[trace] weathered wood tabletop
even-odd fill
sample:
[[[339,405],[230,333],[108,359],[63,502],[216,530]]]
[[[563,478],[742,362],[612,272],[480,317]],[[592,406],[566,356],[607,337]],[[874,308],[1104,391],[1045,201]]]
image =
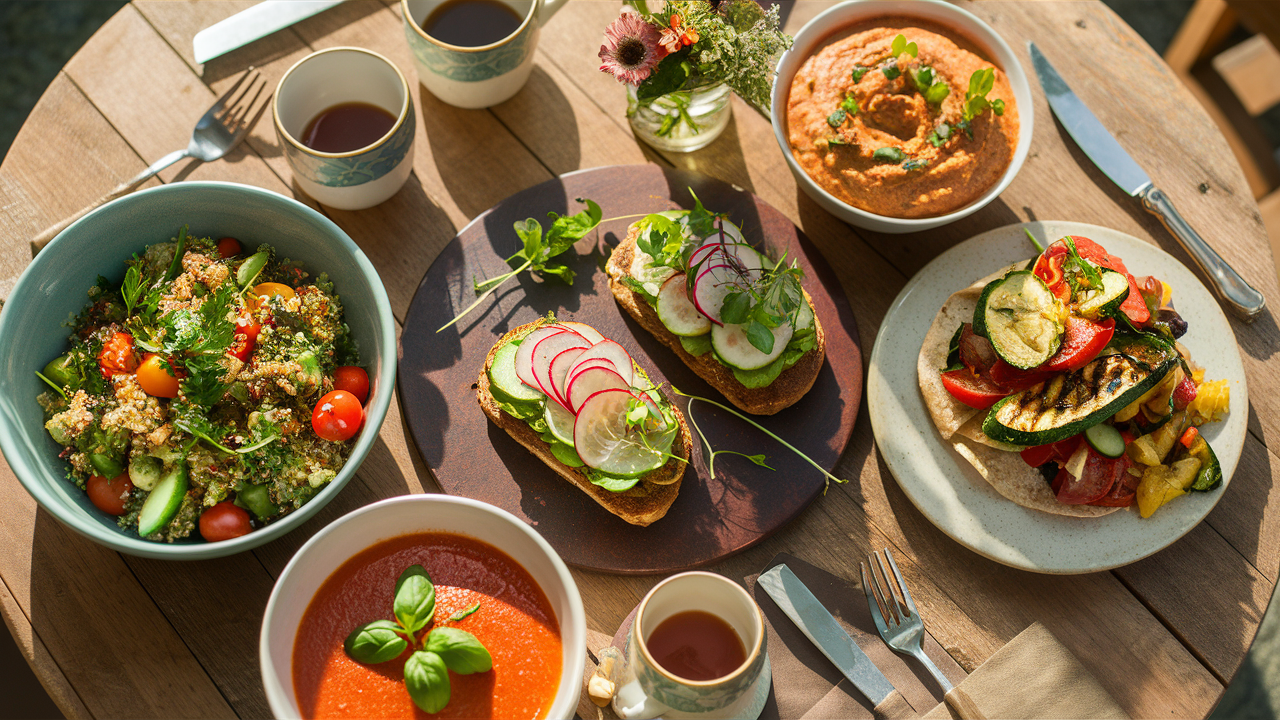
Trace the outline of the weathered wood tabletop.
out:
[[[771,539],[712,568],[738,580],[760,569],[776,552],[787,551],[844,577],[856,576],[858,559],[878,546],[893,546],[934,637],[969,672],[1033,621],[1040,620],[1072,650],[1133,717],[1203,717],[1214,707],[1253,639],[1280,570],[1280,461],[1267,444],[1280,430],[1280,330],[1270,312],[1250,326],[1233,321],[1251,390],[1248,437],[1236,476],[1215,510],[1184,538],[1148,559],[1113,571],[1077,576],[1044,576],[1004,567],[968,551],[933,527],[908,501],[877,452],[864,409],[837,472],[854,481],[833,489]],[[488,111],[446,107],[414,83],[419,120],[414,174],[396,197],[376,208],[355,213],[319,208],[350,234],[379,269],[399,321],[434,257],[467,221],[509,195],[567,171],[624,163],[654,163],[694,170],[754,191],[800,225],[834,267],[852,304],[866,356],[891,300],[912,274],[943,250],[986,229],[1032,219],[1076,220],[1112,227],[1158,245],[1194,266],[1162,228],[1096,170],[1054,121],[1037,86],[1033,148],[1019,176],[997,201],[963,221],[913,237],[887,236],[852,229],[820,209],[796,188],[768,122],[736,99],[730,128],[708,148],[688,155],[657,153],[634,140],[625,118],[624,89],[597,69],[602,30],[619,10],[616,2],[572,2],[543,29],[532,77],[517,97]],[[121,556],[76,535],[38,507],[5,464],[0,470],[0,610],[39,678],[67,717],[268,717],[258,669],[257,644],[261,615],[276,576],[303,541],[336,517],[382,497],[438,490],[399,413],[392,412],[355,480],[301,530],[250,553],[212,561],[175,563]],[[165,153],[185,145],[195,120],[247,65],[258,65],[274,83],[290,65],[314,50],[342,44],[374,48],[414,77],[397,4],[354,0],[201,66],[191,57],[194,33],[254,3],[244,2],[136,2],[123,8],[66,64],[31,114],[0,168],[0,296],[6,295],[31,259],[30,237],[113,188]],[[1279,296],[1267,237],[1245,179],[1217,129],[1157,55],[1102,3],[993,3],[967,5],[1003,35],[1029,69],[1025,40],[1040,44],[1084,100],[1230,263],[1275,303]],[[268,119],[262,120],[247,143],[222,162],[176,164],[147,185],[200,179],[246,182],[316,204],[295,188]],[[593,649],[600,648],[658,576],[620,577],[574,570],[586,606]],[[793,33],[828,3],[785,4],[786,29]]]

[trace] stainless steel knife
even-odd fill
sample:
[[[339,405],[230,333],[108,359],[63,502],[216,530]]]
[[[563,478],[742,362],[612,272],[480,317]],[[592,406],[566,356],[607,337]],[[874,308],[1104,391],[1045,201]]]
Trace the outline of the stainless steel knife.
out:
[[[890,682],[838,623],[831,614],[786,564],[780,564],[759,575],[757,582],[791,620],[858,689],[879,708],[892,696],[901,697]]]
[[[266,0],[198,32],[193,39],[194,60],[198,63],[203,63],[298,22],[339,4],[343,0]]]
[[[1157,217],[1195,260],[1214,286],[1215,290],[1231,310],[1245,322],[1253,321],[1265,306],[1265,297],[1242,278],[1217,252],[1212,249],[1180,215],[1169,198],[1152,183],[1151,179],[1088,108],[1071,90],[1033,42],[1028,42],[1032,63],[1053,112],[1077,144],[1099,169],[1128,194],[1139,199],[1144,209]]]

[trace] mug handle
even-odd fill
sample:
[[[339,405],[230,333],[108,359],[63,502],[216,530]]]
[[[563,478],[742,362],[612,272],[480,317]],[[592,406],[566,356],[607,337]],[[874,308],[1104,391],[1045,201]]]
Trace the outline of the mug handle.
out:
[[[640,686],[638,680],[632,675],[630,680],[617,689],[612,700],[612,706],[616,714],[623,720],[647,720],[658,717],[671,709],[646,695]]]
[[[567,0],[538,0],[539,5],[538,12],[538,17],[539,25],[543,25],[555,14],[567,4]]]

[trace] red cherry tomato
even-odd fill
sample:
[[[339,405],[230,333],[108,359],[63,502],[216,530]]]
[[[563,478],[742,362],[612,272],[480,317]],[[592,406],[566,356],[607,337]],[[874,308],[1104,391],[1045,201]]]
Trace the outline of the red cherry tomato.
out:
[[[109,480],[104,477],[95,475],[90,477],[86,485],[86,491],[92,503],[99,509],[106,513],[117,516],[125,514],[125,504],[134,487],[126,471],[115,478]]]
[[[230,237],[224,237],[219,240],[217,244],[217,249],[222,259],[230,258],[239,255],[242,250],[241,245],[237,239]]]
[[[1051,372],[1070,371],[1080,369],[1092,361],[1111,340],[1114,334],[1115,320],[1110,318],[1097,322],[1074,316],[1068,316],[1065,327],[1065,334],[1059,349],[1051,359],[1036,369]]]
[[[334,389],[350,392],[363,405],[367,399],[370,385],[368,375],[362,368],[354,366],[344,366],[336,368],[334,376]]]
[[[207,542],[218,542],[233,539],[250,533],[252,529],[248,512],[237,506],[231,501],[223,501],[203,511],[199,520],[199,529],[202,536]]]
[[[336,390],[323,396],[314,408],[312,420],[313,429],[320,438],[336,442],[349,440],[358,432],[363,421],[363,409],[360,402],[351,392]]]
[[[261,326],[247,309],[243,309],[237,318],[232,343],[226,352],[242,361],[248,361],[256,344],[256,340],[261,331]]]
[[[97,358],[103,375],[108,378],[118,374],[131,374],[138,368],[139,360],[135,350],[132,336],[126,333],[115,332],[105,343]]]
[[[146,393],[154,397],[175,398],[179,391],[179,380],[163,367],[160,356],[148,353],[137,368],[136,375],[139,384]]]
[[[1176,410],[1184,410],[1190,402],[1194,400],[1197,394],[1197,389],[1193,380],[1185,375],[1175,389],[1172,397],[1173,405]]]
[[[941,378],[944,386],[953,397],[960,402],[975,409],[986,409],[1008,394],[989,379],[975,374],[966,368],[959,369],[942,373]]]

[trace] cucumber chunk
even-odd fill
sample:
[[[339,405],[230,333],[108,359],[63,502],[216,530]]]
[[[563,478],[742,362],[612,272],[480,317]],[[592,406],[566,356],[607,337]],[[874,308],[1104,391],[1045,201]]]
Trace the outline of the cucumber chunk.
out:
[[[1085,439],[1094,450],[1103,455],[1110,458],[1117,458],[1125,453],[1125,442],[1119,431],[1114,426],[1107,424],[1099,424],[1088,428],[1084,431]]]
[[[134,486],[145,491],[152,491],[162,478],[163,468],[163,463],[159,458],[147,455],[135,455],[130,461],[128,468],[130,479]]]
[[[515,363],[518,347],[510,342],[506,342],[495,354],[494,359],[489,371],[489,376],[492,389],[500,393],[507,399],[518,402],[532,402],[541,400],[546,396],[536,389],[530,387],[517,376]]]
[[[1049,290],[1043,280],[1028,271],[1015,271],[989,283],[984,289],[974,312],[973,329],[975,333],[988,338],[996,352],[1004,361],[1017,368],[1027,369],[1039,366],[1050,359],[1057,351],[1064,333],[1066,314],[1065,307]]]
[[[181,505],[188,489],[188,471],[185,459],[174,465],[172,469],[161,478],[144,502],[138,517],[138,533],[144,537],[154,534],[165,526],[173,519]]]

